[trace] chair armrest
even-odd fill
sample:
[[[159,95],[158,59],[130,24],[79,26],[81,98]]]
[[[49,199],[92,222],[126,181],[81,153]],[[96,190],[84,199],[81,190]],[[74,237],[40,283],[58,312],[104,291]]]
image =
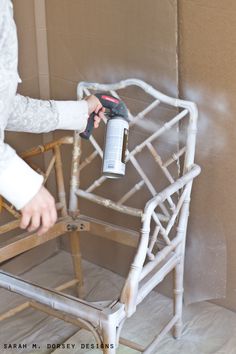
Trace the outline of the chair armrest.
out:
[[[150,224],[152,215],[155,209],[159,204],[163,202],[174,193],[181,189],[186,185],[189,185],[185,188],[190,188],[187,192],[186,199],[191,191],[192,182],[195,177],[200,174],[201,168],[197,165],[193,165],[190,170],[171,185],[166,188],[151,199],[147,203],[145,207],[144,212],[142,219],[143,224],[142,226],[141,235],[139,243],[135,257],[130,268],[129,274],[122,290],[121,298],[121,302],[125,304],[126,312],[129,318],[134,312],[137,304],[138,286],[141,274],[145,260],[149,240],[150,228]]]
[[[187,184],[190,182],[192,182],[194,178],[198,176],[200,174],[201,170],[200,166],[194,164],[190,170],[172,184],[159,193],[147,202],[144,211],[143,221],[145,218],[145,216],[152,215],[153,212],[158,205],[163,202],[169,197],[176,192],[181,189]]]

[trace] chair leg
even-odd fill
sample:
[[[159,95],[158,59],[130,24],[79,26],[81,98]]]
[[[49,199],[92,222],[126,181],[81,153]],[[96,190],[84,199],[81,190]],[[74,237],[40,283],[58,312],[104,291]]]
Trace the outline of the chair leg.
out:
[[[80,298],[84,298],[84,283],[82,269],[82,260],[80,248],[80,238],[79,240],[80,235],[78,231],[73,231],[69,233],[70,242],[71,254],[72,258],[75,276],[78,281],[77,289],[77,293]]]
[[[182,328],[182,318],[183,298],[183,283],[184,263],[184,257],[182,257],[180,263],[175,267],[174,272],[174,315],[178,317],[178,319],[173,329],[173,336],[177,339],[181,338]]]
[[[180,256],[180,262],[176,266],[174,270],[174,314],[178,319],[175,325],[173,330],[173,334],[176,339],[179,339],[182,333],[182,321],[183,299],[183,294],[184,290],[183,286],[184,274],[184,266],[185,252],[186,236],[187,226],[189,211],[189,206],[190,200],[189,196],[191,192],[191,186],[190,186],[183,205],[179,220],[177,231],[177,236],[182,236],[182,242],[178,246],[176,250],[176,254]]]
[[[103,343],[104,348],[103,349],[103,354],[116,354],[116,329],[115,325],[110,322],[107,322],[103,327],[102,331]]]

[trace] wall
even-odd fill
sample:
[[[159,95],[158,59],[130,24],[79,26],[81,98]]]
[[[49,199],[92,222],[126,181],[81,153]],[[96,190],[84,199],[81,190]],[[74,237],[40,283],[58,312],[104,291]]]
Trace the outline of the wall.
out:
[[[160,1],[147,0],[145,4],[140,0],[129,0],[123,3],[117,1],[101,0],[100,2],[79,0],[46,0],[47,20],[49,48],[51,90],[52,95],[59,98],[75,97],[75,83],[84,80],[91,80],[113,82],[119,79],[130,77],[136,77],[149,80],[150,84],[157,85],[160,89],[175,95],[177,91],[176,48],[175,42],[176,31],[176,0]]]
[[[114,82],[125,78],[136,77],[144,80],[170,95],[177,96],[178,92],[177,77],[176,36],[177,30],[176,1],[148,0],[144,1],[140,0],[113,1],[107,0],[94,1],[74,0],[46,0],[50,77],[51,96],[55,99],[76,99],[76,86],[79,81]],[[96,238],[86,233],[82,238],[82,246],[83,256],[97,263],[125,274],[134,251],[124,247],[113,244],[101,238]],[[135,93],[131,92],[129,97],[133,106],[137,106],[140,101],[146,102],[147,98],[141,95],[138,101]],[[70,155],[69,149],[64,155],[66,167],[67,183],[70,171],[69,165]],[[104,213],[98,208],[91,210],[91,204],[90,211],[96,216],[105,217]],[[124,217],[116,214],[116,222],[125,224]],[[106,211],[106,216],[112,220],[112,215]],[[135,222],[129,220],[128,222],[135,226]],[[93,170],[87,177],[92,176]],[[99,165],[96,172],[100,172]],[[63,134],[57,132],[56,136]],[[122,190],[120,183],[118,189]],[[67,247],[65,242],[62,247]]]
[[[227,278],[226,298],[218,301],[217,303],[234,310],[236,309],[236,275],[235,203],[236,198],[235,179],[236,164],[235,153],[236,146],[235,133],[236,90],[235,69],[236,58],[235,39],[236,23],[235,25],[236,3],[230,0],[223,1],[217,0],[208,1],[200,0],[179,0],[179,36],[180,87],[181,96],[194,100],[198,104],[200,116],[197,155],[197,161],[202,167],[202,174],[196,183],[192,209],[195,216],[192,220],[190,228],[190,234],[194,235],[197,242],[188,242],[189,255],[196,266],[195,276],[187,281],[192,290],[196,290],[206,298],[210,298],[211,288],[215,287],[217,296],[222,298],[225,278]],[[206,259],[207,263],[205,269],[201,265],[201,259]]]

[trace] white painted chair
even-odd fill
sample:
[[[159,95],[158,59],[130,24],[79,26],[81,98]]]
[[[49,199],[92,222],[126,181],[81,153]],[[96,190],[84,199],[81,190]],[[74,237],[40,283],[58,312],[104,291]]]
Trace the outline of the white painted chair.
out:
[[[94,233],[120,243],[136,247],[136,253],[119,297],[110,301],[93,303],[67,295],[51,289],[45,289],[14,276],[0,272],[0,286],[21,294],[33,300],[34,306],[50,314],[89,330],[93,333],[104,354],[115,354],[119,342],[138,350],[146,354],[155,353],[157,344],[166,333],[174,327],[174,337],[180,337],[182,324],[183,281],[185,244],[191,191],[193,180],[200,172],[200,167],[194,164],[195,145],[197,129],[197,109],[194,103],[166,96],[141,80],[131,79],[108,85],[82,82],[78,86],[78,99],[82,99],[85,94],[104,91],[123,99],[129,108],[130,99],[126,100],[129,90],[136,90],[139,98],[142,91],[146,95],[141,105],[145,105],[140,112],[133,114],[129,112],[130,125],[135,143],[127,155],[127,177],[131,183],[124,183],[124,188],[121,188],[123,195],[114,194],[117,199],[113,200],[105,194],[107,178],[103,176],[89,177],[85,187],[80,181],[92,165],[103,158],[102,146],[93,135],[86,144],[91,144],[88,155],[82,151],[80,134],[75,133],[73,143],[72,172],[70,187],[69,215],[70,219],[69,228],[73,232],[72,243],[72,253],[76,259],[75,270],[79,284],[79,294],[83,294],[83,278],[80,266],[80,253],[78,241],[78,227],[83,230],[85,225]],[[143,300],[171,271],[174,271],[173,304],[173,316],[162,330],[147,348],[142,348],[136,343],[120,338],[122,327],[126,319],[134,314],[137,307]],[[106,221],[94,219],[91,215],[82,215],[77,211],[82,199],[119,213],[140,219],[141,228],[139,233]],[[140,201],[146,200],[141,208],[131,204],[140,195]],[[130,170],[134,170],[136,178],[132,181],[129,176]],[[152,159],[150,170],[147,171],[148,159]],[[153,171],[156,167],[158,172],[153,177]],[[148,125],[149,116],[153,119]],[[131,136],[130,147],[133,144]]]

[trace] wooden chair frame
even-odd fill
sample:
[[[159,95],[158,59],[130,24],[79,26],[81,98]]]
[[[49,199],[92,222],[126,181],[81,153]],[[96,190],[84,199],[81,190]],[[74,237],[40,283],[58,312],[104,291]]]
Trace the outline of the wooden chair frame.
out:
[[[194,164],[195,145],[197,129],[197,109],[194,103],[166,96],[141,80],[129,79],[115,84],[105,85],[81,82],[78,86],[78,99],[82,99],[84,94],[88,94],[92,91],[110,91],[114,96],[119,97],[116,91],[131,86],[137,86],[153,97],[154,101],[135,117],[129,111],[130,126],[134,125],[145,116],[161,102],[165,104],[180,109],[173,118],[167,122],[128,154],[127,159],[135,168],[141,180],[118,201],[114,201],[94,194],[94,190],[107,180],[104,176],[96,180],[85,191],[79,184],[79,178],[81,171],[94,161],[96,157],[102,158],[103,153],[101,148],[93,136],[89,139],[95,151],[81,163],[81,141],[79,135],[76,131],[74,137],[67,137],[33,149],[22,154],[25,159],[49,150],[53,152],[52,157],[44,176],[46,181],[54,165],[55,167],[59,201],[56,206],[60,212],[60,217],[54,227],[43,236],[37,238],[37,233],[24,233],[13,238],[3,244],[0,249],[0,263],[67,232],[69,233],[75,278],[54,290],[42,287],[0,270],[0,286],[8,290],[26,296],[29,300],[25,303],[0,315],[0,321],[8,318],[23,310],[29,306],[88,330],[93,333],[104,354],[115,354],[117,345],[121,343],[146,354],[155,353],[156,347],[160,340],[170,329],[174,327],[174,337],[179,338],[181,334],[182,322],[183,284],[185,246],[191,191],[193,180],[200,172],[200,167]],[[81,259],[79,237],[80,231],[88,231],[130,246],[136,247],[136,254],[130,267],[129,273],[119,297],[103,306],[99,303],[93,303],[83,300],[83,277],[81,267]],[[153,339],[152,343],[145,348],[138,344],[120,337],[121,330],[126,319],[134,314],[137,306],[172,270],[174,271],[173,302],[173,316],[159,334]],[[87,199],[92,202],[125,214],[141,218],[142,227],[139,233],[84,216],[80,215],[78,209],[78,197]],[[163,162],[153,145],[154,140],[174,126],[178,126],[183,120],[187,125],[186,144],[178,149],[167,161]],[[136,154],[147,148],[169,182],[168,186],[158,193],[137,161]],[[67,209],[60,148],[64,144],[73,144],[69,207]],[[151,197],[142,210],[124,204],[128,199],[140,190],[144,186],[150,191]],[[1,207],[6,209],[14,216],[15,220],[0,227],[0,234],[13,230],[19,226],[20,214],[2,200]],[[183,168],[177,179],[170,175],[168,168],[173,162],[178,164],[181,157],[183,161]],[[79,299],[61,292],[65,289],[77,285]],[[170,230],[175,230],[174,236],[170,236]],[[154,231],[151,227],[151,222],[155,224]],[[155,248],[159,241],[162,247]],[[105,234],[109,225],[109,235]]]

